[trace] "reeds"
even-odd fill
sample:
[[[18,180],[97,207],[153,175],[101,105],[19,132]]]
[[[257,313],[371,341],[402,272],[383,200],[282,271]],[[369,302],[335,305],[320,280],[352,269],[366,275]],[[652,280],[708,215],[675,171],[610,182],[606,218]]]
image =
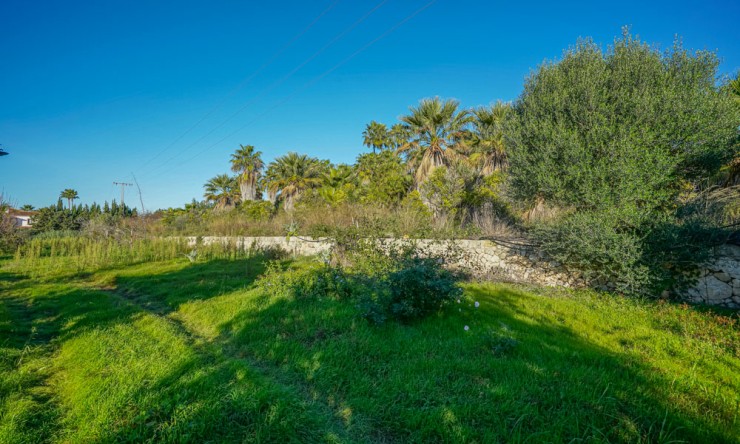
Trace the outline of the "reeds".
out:
[[[191,246],[185,238],[95,239],[82,236],[70,237],[36,238],[17,248],[12,266],[13,270],[34,277],[73,274],[140,263],[169,260],[180,258],[187,260],[236,259],[249,256],[252,252],[244,249],[233,243]]]

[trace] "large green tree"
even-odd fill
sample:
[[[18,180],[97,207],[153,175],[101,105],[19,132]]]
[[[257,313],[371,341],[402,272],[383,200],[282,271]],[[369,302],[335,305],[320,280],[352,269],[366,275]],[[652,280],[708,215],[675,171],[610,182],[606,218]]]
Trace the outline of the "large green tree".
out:
[[[690,52],[677,45],[668,52],[661,52],[626,33],[605,52],[592,41],[583,40],[565,53],[561,61],[545,63],[526,80],[523,92],[514,108],[513,130],[509,140],[512,183],[519,197],[531,200],[540,197],[549,202],[581,209],[628,208],[648,217],[654,209],[669,209],[685,184],[710,175],[731,158],[731,141],[737,135],[738,115],[729,96],[721,92],[715,83],[718,61],[716,55],[707,51]]]
[[[394,152],[387,150],[379,153],[369,153],[360,155],[357,159],[356,164],[357,173],[360,184],[359,197],[362,202],[369,203],[375,203],[383,205],[392,205],[401,201],[413,184],[413,179],[408,172],[401,158]]]
[[[470,114],[464,110],[460,110],[458,102],[452,99],[444,100],[437,97],[430,99],[423,99],[417,107],[411,107],[409,115],[401,117],[401,121],[406,125],[410,132],[410,140],[397,151],[404,153],[410,166],[415,169],[415,179],[418,187],[429,177],[436,167],[449,165],[461,158],[465,147],[464,141],[467,135],[467,128],[471,120]]]
[[[206,201],[214,203],[216,209],[221,210],[229,207],[233,205],[239,196],[238,184],[236,178],[228,176],[227,174],[221,174],[210,179],[204,186],[205,191],[204,196]]]
[[[703,51],[691,52],[676,44],[670,51],[662,52],[626,33],[605,51],[590,40],[581,40],[558,61],[544,63],[526,80],[523,92],[515,104],[506,142],[509,156],[511,184],[516,196],[528,202],[538,201],[561,208],[566,215],[553,224],[543,225],[536,231],[545,248],[560,261],[575,264],[591,278],[618,283],[618,289],[630,292],[643,291],[652,283],[670,286],[669,272],[706,252],[707,230],[682,218],[679,211],[682,194],[713,174],[733,156],[732,141],[736,136],[740,118],[730,96],[716,84],[718,60],[714,53]]]
[[[74,200],[79,198],[78,192],[76,190],[72,189],[64,189],[60,194],[60,198],[65,199],[66,199],[68,203],[68,207],[71,211],[72,205]]]
[[[272,200],[282,200],[285,211],[292,211],[296,201],[306,189],[316,187],[321,184],[323,174],[327,167],[319,160],[306,155],[290,152],[285,155],[277,158],[268,165],[264,180],[265,186]]]
[[[231,156],[231,170],[237,174],[237,180],[239,185],[241,201],[248,201],[257,200],[259,195],[258,185],[261,172],[264,167],[264,163],[261,158],[261,151],[255,151],[255,147],[250,145],[242,145]]]

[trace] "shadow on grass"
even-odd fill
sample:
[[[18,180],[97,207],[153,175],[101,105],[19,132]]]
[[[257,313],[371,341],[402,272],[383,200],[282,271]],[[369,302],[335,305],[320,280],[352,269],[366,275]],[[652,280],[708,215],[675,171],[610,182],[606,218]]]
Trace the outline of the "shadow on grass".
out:
[[[667,442],[677,440],[693,442],[736,442],[735,412],[705,399],[694,399],[706,405],[690,412],[662,397],[674,382],[633,357],[608,350],[552,320],[533,318],[517,308],[517,299],[534,297],[514,290],[501,290],[493,294],[473,287],[468,294],[488,307],[474,319],[451,310],[444,316],[409,325],[390,324],[378,327],[368,326],[349,301],[292,299],[279,299],[260,310],[246,311],[222,326],[220,341],[270,367],[277,373],[331,408],[336,417],[344,418],[347,429],[354,438],[371,436],[373,441],[404,442],[434,441],[455,442],[541,441],[556,442],[578,440]],[[476,322],[467,334],[462,325]]]
[[[154,275],[149,274],[139,275],[118,275],[115,280],[115,286],[126,297],[147,310],[161,314],[167,314],[177,310],[181,304],[198,300],[206,300],[236,290],[249,288],[254,282],[265,270],[266,258],[259,255],[250,258],[235,260],[217,260],[192,264],[178,270]]]
[[[20,276],[7,281],[0,290],[0,442],[48,442],[58,432],[63,415],[49,382],[55,373],[52,364],[53,355],[58,351],[58,345],[87,329],[104,329],[116,324],[129,322],[130,318],[136,311],[130,308],[125,309],[98,291],[75,288],[67,285],[36,285]]]
[[[733,413],[707,399],[699,399],[712,414],[671,404],[664,396],[674,381],[634,357],[603,348],[552,319],[533,318],[516,303],[518,299],[535,297],[512,289],[496,291],[493,295],[473,286],[468,293],[475,299],[486,300],[489,308],[474,322],[488,330],[484,334],[464,333],[465,314],[452,313],[412,325],[369,326],[360,316],[352,301],[327,298],[271,298],[266,304],[257,303],[219,322],[217,343],[229,360],[247,358],[249,365],[260,367],[262,375],[280,383],[311,402],[319,404],[319,410],[341,422],[341,435],[350,436],[352,441],[448,441],[587,440],[667,442],[671,440],[733,442],[733,431],[722,426],[734,424]],[[217,263],[156,277],[139,277],[135,285],[157,295],[178,287],[175,295],[165,296],[169,311],[192,299],[204,300],[246,287],[251,282],[237,279],[225,285],[222,280],[240,269],[241,265]],[[507,336],[514,338],[516,345],[508,348]],[[209,286],[200,279],[212,280]],[[132,284],[121,279],[123,286]]]
[[[552,318],[534,317],[519,305],[520,299],[538,297],[507,287],[491,289],[471,285],[467,295],[483,303],[483,309],[472,314],[453,307],[444,314],[410,325],[390,323],[374,327],[361,318],[353,301],[329,298],[273,297],[217,321],[218,338],[203,346],[189,345],[194,352],[168,368],[165,374],[133,388],[126,404],[115,406],[110,414],[118,417],[100,428],[99,441],[220,442],[253,441],[284,442],[486,442],[561,441],[737,442],[734,413],[708,402],[693,412],[664,398],[673,381],[633,357],[600,346]],[[127,304],[111,296],[86,308],[87,292],[76,294],[82,305],[62,309],[57,320],[47,328],[64,341],[91,329],[108,329],[119,323],[127,324],[146,312],[160,317],[177,311],[184,304],[194,301],[206,303],[218,296],[237,299],[258,297],[245,291],[264,270],[264,261],[257,258],[237,261],[212,261],[161,274],[120,275],[116,280],[118,291],[135,304]],[[466,324],[473,326],[468,333],[462,327]]]

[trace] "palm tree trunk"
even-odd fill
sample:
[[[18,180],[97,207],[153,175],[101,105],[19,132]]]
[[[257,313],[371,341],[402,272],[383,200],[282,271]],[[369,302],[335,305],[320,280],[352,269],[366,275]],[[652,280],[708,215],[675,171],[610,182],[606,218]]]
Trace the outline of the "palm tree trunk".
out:
[[[242,202],[244,202],[248,200],[254,200],[250,196],[250,184],[245,181],[239,183],[240,193]]]

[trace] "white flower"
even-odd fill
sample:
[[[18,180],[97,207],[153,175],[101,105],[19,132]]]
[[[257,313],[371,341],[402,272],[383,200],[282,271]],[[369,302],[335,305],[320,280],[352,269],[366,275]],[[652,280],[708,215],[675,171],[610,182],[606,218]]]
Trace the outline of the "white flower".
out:
[[[457,299],[457,303],[461,303],[461,300],[459,299]]]
[[[465,331],[468,331],[469,330],[469,326],[467,325],[465,325],[464,328]]]
[[[475,305],[476,309],[477,308],[481,305],[480,304],[477,300],[474,305]]]

